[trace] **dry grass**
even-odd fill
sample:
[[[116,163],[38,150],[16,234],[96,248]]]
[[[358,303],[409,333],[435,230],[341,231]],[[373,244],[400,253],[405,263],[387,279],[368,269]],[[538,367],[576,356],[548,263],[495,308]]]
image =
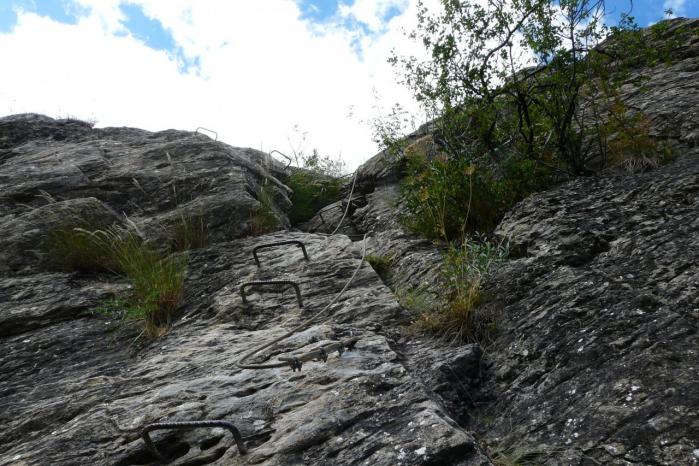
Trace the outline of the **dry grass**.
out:
[[[505,260],[509,252],[509,247],[507,243],[494,244],[478,239],[468,239],[460,246],[452,246],[448,252],[442,270],[442,276],[445,283],[446,305],[420,313],[414,324],[416,329],[436,334],[453,341],[462,341],[485,342],[490,340],[497,329],[498,313],[489,307],[482,306],[484,298],[481,286],[498,264]]]
[[[266,184],[261,189],[258,197],[259,205],[252,213],[248,224],[248,228],[250,235],[257,236],[269,233],[279,228],[279,221],[273,210],[274,198],[272,191]]]

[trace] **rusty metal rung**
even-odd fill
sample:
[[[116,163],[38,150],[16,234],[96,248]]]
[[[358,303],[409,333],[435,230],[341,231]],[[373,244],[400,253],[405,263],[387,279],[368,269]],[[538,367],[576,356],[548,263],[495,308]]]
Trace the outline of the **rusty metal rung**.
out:
[[[199,134],[199,130],[204,130],[211,133],[215,134],[215,139],[213,140],[217,141],[218,137],[218,133],[215,131],[202,127],[198,127],[195,132],[195,134]]]
[[[268,281],[254,281],[243,283],[240,287],[240,293],[242,297],[243,303],[247,304],[247,301],[245,293],[245,288],[254,286],[277,285],[289,285],[293,287],[295,291],[298,303],[300,308],[303,308],[303,304],[300,289],[297,283],[289,280],[270,280]]]
[[[338,351],[340,356],[344,353],[345,350],[351,351],[355,346],[359,339],[359,337],[353,337],[340,341],[329,343],[305,353],[299,355],[288,357],[279,357],[278,360],[288,364],[292,369],[292,371],[301,370],[301,367],[304,362],[314,360],[327,361],[328,353],[334,351]]]
[[[222,420],[211,420],[209,421],[195,421],[173,422],[153,423],[146,426],[142,433],[142,437],[147,446],[157,458],[162,461],[165,459],[153,442],[149,434],[151,431],[158,430],[175,429],[180,430],[198,428],[210,428],[221,427],[226,429],[231,432],[238,449],[241,455],[247,454],[247,450],[244,444],[243,439],[239,431],[233,423]]]
[[[298,240],[289,240],[285,241],[282,241],[264,244],[254,247],[252,253],[255,261],[258,267],[261,265],[257,254],[257,251],[278,246],[287,245],[297,245],[301,248],[306,261],[310,260],[303,242]]]
[[[276,152],[277,153],[288,160],[288,162],[286,166],[285,165],[285,169],[289,167],[291,165],[292,161],[291,157],[288,156],[281,152],[277,150],[273,150],[269,152],[270,158],[272,155],[272,154]]]

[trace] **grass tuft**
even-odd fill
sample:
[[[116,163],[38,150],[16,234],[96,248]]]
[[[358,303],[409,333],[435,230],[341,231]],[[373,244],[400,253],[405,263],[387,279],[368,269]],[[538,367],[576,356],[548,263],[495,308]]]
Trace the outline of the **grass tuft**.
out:
[[[209,242],[208,226],[202,216],[194,216],[184,213],[180,213],[179,217],[172,230],[170,249],[175,252],[182,252],[194,249],[198,249],[208,246]]]
[[[444,280],[447,304],[439,308],[421,312],[414,325],[416,329],[438,334],[454,341],[469,341],[482,343],[491,340],[497,328],[497,313],[480,305],[483,301],[482,285],[495,268],[506,259],[509,253],[509,243],[494,244],[481,239],[468,239],[460,246],[450,246],[441,273]]]
[[[50,234],[44,246],[49,256],[56,265],[63,270],[109,271],[126,276],[132,284],[132,295],[124,314],[128,319],[142,322],[145,336],[151,340],[164,334],[170,326],[172,316],[182,300],[184,291],[184,280],[188,259],[187,254],[176,254],[166,255],[154,249],[143,241],[138,234],[129,229],[113,226],[103,230],[90,231],[83,228],[75,228],[71,230],[59,230]]]
[[[53,267],[66,272],[75,271],[88,272],[113,271],[117,266],[108,253],[96,244],[90,232],[84,226],[80,228],[68,228],[51,231],[43,242],[42,248],[46,253],[49,261]]]
[[[273,210],[274,202],[274,197],[270,187],[265,184],[260,190],[258,200],[260,204],[252,213],[249,223],[249,233],[254,236],[257,236],[269,233],[278,229],[280,224],[278,219]]]

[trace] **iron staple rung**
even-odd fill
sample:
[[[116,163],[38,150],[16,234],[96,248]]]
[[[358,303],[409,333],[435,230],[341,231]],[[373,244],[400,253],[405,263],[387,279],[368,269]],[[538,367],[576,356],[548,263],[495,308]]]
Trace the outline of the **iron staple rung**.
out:
[[[290,157],[283,153],[277,150],[273,150],[269,152],[269,156],[271,157],[273,153],[277,153],[288,160],[288,163],[285,168],[286,169],[291,165],[292,161],[291,157]]]
[[[297,283],[289,280],[272,280],[268,281],[252,281],[244,283],[240,287],[240,293],[244,304],[248,303],[245,293],[245,288],[255,286],[278,285],[289,285],[293,287],[295,291],[298,303],[300,308],[303,308],[303,304],[299,286]]]
[[[335,351],[339,351],[341,356],[344,349],[351,350],[353,349],[360,337],[355,337],[327,344],[303,354],[290,357],[279,357],[278,360],[289,364],[292,368],[292,370],[301,369],[300,365],[305,362],[313,360],[327,360],[328,353]]]
[[[198,134],[200,129],[213,133],[216,135],[214,140],[217,141],[218,137],[218,133],[215,131],[208,129],[204,127],[198,127],[195,132],[195,134]]]
[[[266,249],[278,246],[289,245],[296,245],[301,247],[305,260],[310,260],[306,250],[305,245],[302,241],[298,240],[287,240],[285,241],[281,241],[269,243],[262,244],[255,247],[252,251],[253,256],[257,266],[261,265],[258,257],[257,252],[262,249]]]
[[[155,445],[150,437],[149,433],[154,430],[179,429],[186,429],[210,427],[221,427],[226,429],[231,432],[239,452],[242,456],[247,453],[241,434],[234,424],[228,421],[222,420],[211,420],[207,421],[189,421],[173,422],[153,423],[146,426],[143,431],[142,437],[147,446],[158,459],[164,460],[164,458]]]

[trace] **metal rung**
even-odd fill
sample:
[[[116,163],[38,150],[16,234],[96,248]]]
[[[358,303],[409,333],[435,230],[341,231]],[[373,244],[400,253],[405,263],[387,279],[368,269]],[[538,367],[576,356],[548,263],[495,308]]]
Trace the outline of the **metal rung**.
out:
[[[247,450],[239,431],[233,423],[222,420],[213,420],[209,421],[196,421],[174,422],[155,423],[147,425],[142,433],[142,437],[147,446],[158,459],[165,460],[162,454],[160,453],[150,437],[149,432],[156,430],[174,429],[178,430],[198,428],[210,428],[221,427],[226,429],[231,432],[238,449],[241,455],[247,454]]]
[[[269,281],[254,281],[243,283],[240,287],[240,293],[242,297],[243,303],[247,304],[247,301],[245,293],[245,288],[254,286],[277,285],[289,285],[293,287],[295,291],[298,303],[300,308],[303,308],[303,304],[299,286],[295,282],[287,280],[271,280]]]
[[[277,153],[288,160],[288,164],[286,165],[285,169],[289,167],[291,165],[292,161],[291,157],[288,156],[281,152],[277,150],[273,150],[269,152],[270,158],[272,155],[272,154],[276,152]]]
[[[199,130],[204,130],[211,133],[215,134],[215,139],[213,140],[217,141],[218,137],[218,133],[215,131],[202,127],[198,127],[195,132],[195,134],[199,134]]]
[[[292,369],[292,371],[301,370],[302,364],[307,361],[316,360],[323,361],[323,362],[327,361],[328,353],[335,351],[338,351],[340,356],[344,353],[345,350],[350,351],[354,348],[360,337],[354,337],[347,339],[327,344],[300,355],[289,357],[278,357],[279,360],[288,364]]]
[[[290,240],[286,241],[282,241],[270,243],[263,244],[255,247],[252,252],[255,261],[258,267],[261,265],[257,254],[257,251],[278,246],[289,245],[295,245],[299,246],[302,250],[305,260],[310,260],[303,242],[298,240]]]

